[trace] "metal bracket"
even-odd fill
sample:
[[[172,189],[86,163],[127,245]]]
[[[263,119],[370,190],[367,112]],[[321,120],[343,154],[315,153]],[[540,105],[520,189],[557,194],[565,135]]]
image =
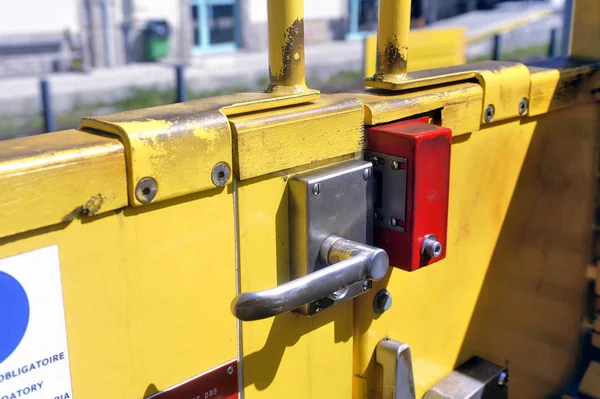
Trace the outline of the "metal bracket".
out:
[[[426,392],[423,399],[460,399],[464,398],[491,399],[506,399],[508,396],[508,373],[506,369],[484,359],[478,357],[474,357],[453,371]]]
[[[232,137],[228,116],[286,106],[318,100],[319,92],[308,92],[295,94],[249,93],[218,97],[208,100],[199,100],[82,119],[79,125],[79,129],[118,135],[125,146],[128,177],[128,191],[129,203],[133,206],[139,206],[152,202],[156,202],[225,185],[230,179],[232,163]],[[222,174],[213,179],[213,169],[218,166]]]
[[[484,98],[481,116],[481,123],[488,123],[523,116],[522,100],[528,101],[530,93],[530,71],[525,65],[516,62],[494,61],[485,61],[480,62],[449,67],[424,70],[407,73],[402,80],[386,79],[386,75],[379,76],[378,79],[370,78],[365,78],[364,82],[365,86],[395,91],[429,87],[442,84],[454,83],[472,80],[477,80],[484,90]]]
[[[372,240],[372,163],[356,160],[342,163],[294,176],[289,182],[291,268],[292,278],[300,278],[328,266],[319,254],[322,243],[329,235],[334,234],[356,242],[370,244]],[[307,315],[313,315],[336,304],[350,299],[368,290],[370,286],[364,286],[362,281],[345,288],[342,292],[337,292],[329,297],[319,299],[297,309],[297,312]]]
[[[382,399],[415,399],[416,397],[413,374],[411,354],[410,349],[408,345],[388,338],[384,338],[377,344],[376,351],[376,362],[380,364],[383,368],[383,386]]]
[[[373,197],[374,209],[374,222],[375,226],[380,226],[401,232],[405,232],[406,212],[406,191],[407,169],[407,159],[372,151],[364,150],[364,159],[371,161],[373,165],[374,189]]]

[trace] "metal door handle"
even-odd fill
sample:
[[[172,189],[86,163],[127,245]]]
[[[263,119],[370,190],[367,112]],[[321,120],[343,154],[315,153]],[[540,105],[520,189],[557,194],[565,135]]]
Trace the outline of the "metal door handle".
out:
[[[304,276],[267,290],[240,294],[234,300],[231,307],[233,314],[239,319],[245,321],[259,320],[288,312],[316,300],[326,297],[351,285],[366,280],[379,280],[385,276],[389,266],[389,259],[387,254],[384,250],[332,235],[325,240],[321,246],[319,256],[328,266]]]

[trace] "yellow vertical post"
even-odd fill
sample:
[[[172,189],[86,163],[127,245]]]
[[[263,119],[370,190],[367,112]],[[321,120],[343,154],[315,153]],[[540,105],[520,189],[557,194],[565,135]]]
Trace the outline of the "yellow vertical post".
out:
[[[600,1],[596,0],[575,0],[573,7],[573,13],[571,29],[570,55],[577,57],[595,59],[600,59],[600,25],[599,21],[600,15]]]
[[[379,18],[377,40],[377,48],[376,71],[372,78],[365,79],[365,85],[369,86],[369,82],[373,80],[394,83],[402,82],[406,77],[408,58],[408,41],[410,26],[411,0],[380,0],[379,5]]]
[[[304,17],[303,0],[268,0],[268,22],[269,44],[269,66],[270,84],[266,91],[282,93],[301,93],[308,90],[305,82],[304,37]]]

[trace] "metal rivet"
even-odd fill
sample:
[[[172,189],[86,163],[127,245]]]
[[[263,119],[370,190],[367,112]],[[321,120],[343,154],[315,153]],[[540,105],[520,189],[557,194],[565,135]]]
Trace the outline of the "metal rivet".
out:
[[[523,116],[527,114],[528,112],[528,102],[527,98],[524,98],[520,100],[518,110],[520,115]]]
[[[368,168],[363,171],[363,178],[365,181],[369,180],[372,174],[371,168]]]
[[[215,165],[212,171],[211,176],[212,183],[217,187],[221,187],[225,185],[229,179],[231,174],[231,170],[227,164],[223,162],[220,162]]]
[[[398,170],[400,167],[399,162],[395,161],[392,161],[391,166],[392,169],[394,170]]]
[[[390,309],[392,305],[392,297],[390,292],[384,289],[380,291],[375,295],[374,300],[373,306],[375,312],[380,314]]]
[[[312,191],[314,196],[318,196],[320,194],[321,190],[321,184],[319,183],[315,183],[312,188]]]
[[[421,256],[431,259],[437,258],[441,255],[443,248],[441,243],[437,239],[434,235],[429,235],[424,238],[421,250]]]
[[[136,198],[139,202],[143,204],[147,204],[151,202],[156,196],[158,190],[157,183],[153,178],[149,177],[144,178],[140,179],[136,186],[135,193]]]
[[[396,219],[392,217],[390,220],[390,225],[394,227],[397,225],[397,221]]]
[[[490,123],[493,119],[495,114],[495,110],[494,106],[490,104],[490,105],[487,106],[484,112],[484,120],[486,123]]]
[[[228,375],[232,375],[234,373],[234,369],[233,366],[229,366],[226,371]]]
[[[363,283],[363,291],[366,291],[372,288],[372,281],[370,280],[365,280]]]

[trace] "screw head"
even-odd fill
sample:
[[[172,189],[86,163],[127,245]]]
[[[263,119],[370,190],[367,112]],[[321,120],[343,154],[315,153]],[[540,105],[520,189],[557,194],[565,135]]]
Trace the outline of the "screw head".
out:
[[[213,184],[217,187],[221,187],[225,185],[229,179],[231,174],[231,171],[228,165],[224,162],[220,162],[215,165],[211,173],[211,179]]]
[[[527,114],[528,112],[528,99],[526,98],[524,98],[520,100],[518,110],[520,115],[523,116]]]
[[[315,183],[312,188],[312,191],[314,196],[318,196],[320,194],[321,190],[321,184],[319,183]]]
[[[391,162],[391,168],[394,170],[398,170],[400,167],[399,162],[394,160],[394,161]]]
[[[135,190],[135,194],[136,198],[139,202],[143,204],[147,204],[151,202],[156,196],[158,189],[156,180],[150,177],[146,177],[141,179],[137,184]]]
[[[377,166],[379,164],[379,160],[376,156],[372,156],[370,159],[370,162],[372,162],[373,166]]]
[[[363,179],[366,181],[370,179],[372,174],[371,168],[368,168],[363,171]]]
[[[492,122],[493,119],[495,114],[495,110],[494,106],[490,104],[485,108],[484,115],[484,120],[487,124],[488,123]]]
[[[232,375],[234,373],[234,369],[233,366],[229,366],[226,370],[226,371],[228,375]]]
[[[374,300],[374,311],[379,314],[383,313],[391,308],[392,304],[392,297],[390,292],[384,289],[376,293]]]
[[[398,226],[397,225],[397,221],[396,219],[392,217],[391,219],[390,217],[390,225],[394,227]]]
[[[372,281],[370,280],[365,280],[363,283],[363,291],[366,291],[372,288]]]

